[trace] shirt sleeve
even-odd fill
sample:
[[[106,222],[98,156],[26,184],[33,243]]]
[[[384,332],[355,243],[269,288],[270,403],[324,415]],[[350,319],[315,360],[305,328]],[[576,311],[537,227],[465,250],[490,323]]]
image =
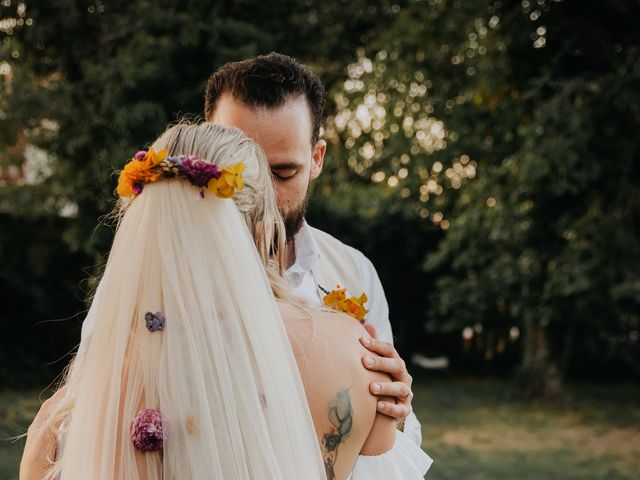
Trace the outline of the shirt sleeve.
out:
[[[374,456],[358,456],[350,480],[422,480],[432,464],[433,460],[401,432],[396,432],[396,440],[392,449],[380,455]]]
[[[368,258],[359,251],[349,246],[351,255],[358,268],[364,284],[364,292],[368,298],[368,303],[364,305],[369,311],[366,317],[366,321],[375,327],[380,339],[388,342],[393,343],[393,335],[389,317],[389,310],[384,290],[374,266]],[[358,296],[361,292],[349,292],[353,295]]]
[[[411,412],[405,419],[403,431],[407,437],[417,445],[420,446],[422,442],[422,436],[421,425],[414,412]]]
[[[369,310],[366,318],[367,322],[373,324],[377,331],[378,335],[381,340],[393,343],[393,335],[389,317],[389,309],[384,290],[376,270],[372,263],[366,256],[356,249],[349,247],[354,261],[357,265],[361,274],[365,288],[365,292],[369,299],[369,303],[364,306]],[[413,412],[405,419],[404,431],[407,437],[413,441],[416,445],[420,446],[422,442],[421,424]],[[359,295],[361,292],[353,292],[352,295]]]

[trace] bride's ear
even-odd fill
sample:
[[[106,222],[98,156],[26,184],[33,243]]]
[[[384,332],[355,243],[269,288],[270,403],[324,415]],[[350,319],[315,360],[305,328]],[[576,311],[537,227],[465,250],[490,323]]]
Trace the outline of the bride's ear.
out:
[[[323,166],[324,158],[326,151],[326,147],[327,145],[325,140],[318,140],[315,144],[313,150],[312,155],[311,180],[317,178],[320,174],[322,170]]]

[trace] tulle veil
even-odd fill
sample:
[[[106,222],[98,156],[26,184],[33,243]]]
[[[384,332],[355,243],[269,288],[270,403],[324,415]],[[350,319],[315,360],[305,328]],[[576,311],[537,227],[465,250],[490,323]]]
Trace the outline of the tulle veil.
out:
[[[157,151],[166,147],[170,153],[195,155],[224,167],[243,160],[245,185],[234,200],[204,194],[184,180],[170,179],[146,185],[142,193],[124,206],[109,258],[83,327],[83,341],[65,379],[66,391],[51,422],[62,420],[59,454],[48,475],[65,480],[150,480],[259,479],[324,480],[324,470],[302,384],[264,266],[277,243],[284,239],[265,160],[259,148],[239,131],[205,123],[197,125],[180,124],[170,128],[152,146]],[[165,439],[162,452],[139,452],[131,443],[130,422],[143,409],[158,409],[161,413]],[[161,312],[166,319],[164,330],[150,332],[145,323],[145,313]]]

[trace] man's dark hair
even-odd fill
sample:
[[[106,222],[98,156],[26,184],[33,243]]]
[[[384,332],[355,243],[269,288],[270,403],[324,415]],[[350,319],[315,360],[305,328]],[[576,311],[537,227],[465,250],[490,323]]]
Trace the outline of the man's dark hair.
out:
[[[312,145],[316,143],[319,138],[320,129],[325,102],[325,90],[318,77],[305,67],[289,56],[275,53],[260,56],[241,61],[228,63],[214,72],[209,78],[205,94],[205,115],[207,120],[212,118],[219,98],[226,93],[230,94],[233,98],[252,108],[276,109],[284,105],[286,101],[302,96],[306,98],[310,110],[312,122]]]

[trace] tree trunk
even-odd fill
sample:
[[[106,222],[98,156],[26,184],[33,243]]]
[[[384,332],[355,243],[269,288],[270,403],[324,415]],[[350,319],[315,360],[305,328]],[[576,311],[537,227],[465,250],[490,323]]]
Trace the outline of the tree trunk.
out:
[[[519,390],[527,399],[538,399],[556,401],[561,399],[563,391],[561,377],[555,364],[550,360],[545,328],[536,321],[528,320],[525,322],[523,362],[518,372],[516,382]]]

